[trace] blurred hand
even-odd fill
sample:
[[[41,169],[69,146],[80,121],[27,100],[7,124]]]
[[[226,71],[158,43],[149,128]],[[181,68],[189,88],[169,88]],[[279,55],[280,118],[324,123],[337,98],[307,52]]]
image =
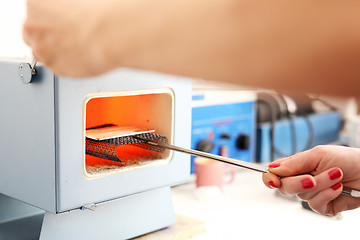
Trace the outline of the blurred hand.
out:
[[[35,59],[49,67],[57,74],[64,75],[71,75],[72,77],[96,75],[108,71],[112,66],[105,64],[103,54],[97,42],[98,36],[97,32],[101,25],[102,14],[106,14],[104,6],[111,1],[85,0],[63,0],[59,1],[55,0],[27,0],[27,18],[24,25],[23,36],[26,43],[32,48]]]
[[[270,173],[263,174],[263,181],[266,186],[272,188],[278,188],[281,194],[288,195],[297,194],[299,198],[307,201],[312,209],[322,214],[328,214],[335,215],[339,212],[356,208],[360,206],[360,199],[347,196],[341,194],[344,185],[345,186],[360,190],[360,149],[338,146],[319,146],[310,150],[285,158],[274,161],[269,166]],[[281,179],[277,176],[286,177]]]

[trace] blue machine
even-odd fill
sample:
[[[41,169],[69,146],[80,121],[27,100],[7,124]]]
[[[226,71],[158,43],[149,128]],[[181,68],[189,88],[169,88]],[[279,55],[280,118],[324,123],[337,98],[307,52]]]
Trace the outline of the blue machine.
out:
[[[237,90],[208,90],[204,91],[193,91],[192,104],[192,134],[191,147],[198,150],[241,160],[249,162],[254,160],[255,156],[255,106],[255,94],[249,91]],[[194,173],[194,157],[192,157],[191,165],[191,172]]]
[[[275,122],[274,127],[274,131],[273,144],[275,149],[273,157],[273,160],[293,154],[293,143],[295,147],[296,152],[304,151],[317,145],[333,143],[338,140],[339,135],[339,131],[341,127],[341,117],[339,113],[335,111],[329,111],[331,112],[309,114],[306,118],[302,116],[298,116],[294,118],[292,123],[291,123],[289,119],[283,119]],[[257,127],[256,162],[271,162],[271,136],[270,138],[271,125],[268,121],[264,123],[260,123]],[[292,139],[295,132],[295,143]],[[291,124],[293,125],[293,131]]]

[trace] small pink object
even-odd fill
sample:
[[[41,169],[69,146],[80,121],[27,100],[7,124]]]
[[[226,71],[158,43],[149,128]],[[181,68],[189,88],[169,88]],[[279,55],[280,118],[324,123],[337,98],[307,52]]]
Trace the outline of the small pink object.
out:
[[[220,162],[199,157],[195,159],[196,182],[197,187],[210,186],[218,186],[223,191],[223,184],[229,184],[233,182],[235,177],[235,169],[232,167]],[[230,172],[230,178],[225,177]]]

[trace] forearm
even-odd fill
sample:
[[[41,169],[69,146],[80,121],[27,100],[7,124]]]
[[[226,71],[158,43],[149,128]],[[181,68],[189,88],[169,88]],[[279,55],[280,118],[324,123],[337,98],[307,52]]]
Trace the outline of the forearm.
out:
[[[139,0],[128,3],[119,2],[118,8],[112,8],[114,18],[108,18],[109,31],[104,30],[102,39],[105,43],[109,64],[132,67],[235,83],[259,87],[327,93],[356,95],[360,86],[360,74],[358,67],[360,60],[360,16],[358,12],[360,6],[359,2],[311,1],[294,2],[290,1],[279,1],[222,0],[172,0],[168,1]]]

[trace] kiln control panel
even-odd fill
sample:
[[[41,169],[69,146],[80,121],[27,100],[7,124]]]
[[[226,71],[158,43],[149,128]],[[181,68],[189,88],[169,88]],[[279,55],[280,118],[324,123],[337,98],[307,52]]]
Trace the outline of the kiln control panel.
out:
[[[255,140],[255,97],[247,91],[216,91],[194,92],[192,101],[193,105],[192,110],[192,134],[191,147],[197,150],[250,162],[254,160]],[[192,161],[191,172],[195,173],[194,160],[195,157],[192,157]]]

